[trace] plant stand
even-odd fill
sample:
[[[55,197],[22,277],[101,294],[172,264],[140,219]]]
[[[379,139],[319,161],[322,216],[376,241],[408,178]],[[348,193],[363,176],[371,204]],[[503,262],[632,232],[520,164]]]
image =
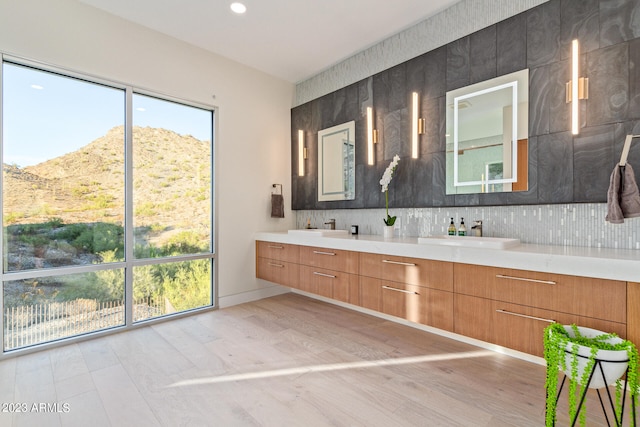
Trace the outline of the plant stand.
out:
[[[615,361],[603,360],[596,358],[595,363],[589,375],[589,380],[582,388],[576,413],[571,421],[571,426],[575,426],[577,420],[585,400],[587,391],[596,371],[601,374],[605,384],[608,384],[603,366],[603,363],[628,363],[628,360]],[[621,427],[624,416],[625,406],[625,401],[627,393],[627,381],[625,377],[622,399],[622,406],[619,420],[615,410],[615,405],[609,387],[605,385],[606,392],[613,417],[615,421],[614,426]],[[612,426],[599,388],[595,388],[608,426]],[[631,395],[631,414],[632,426],[636,426],[636,412],[635,395]],[[567,378],[565,373],[556,396],[556,403],[557,403]],[[586,359],[587,358],[581,355],[576,356]],[[566,354],[571,352],[565,350]],[[629,368],[628,367],[625,376]]]

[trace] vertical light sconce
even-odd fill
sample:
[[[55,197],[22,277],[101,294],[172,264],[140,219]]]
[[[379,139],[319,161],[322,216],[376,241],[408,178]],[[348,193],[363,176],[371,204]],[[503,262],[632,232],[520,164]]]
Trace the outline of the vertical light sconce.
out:
[[[574,39],[572,42],[571,69],[571,80],[566,83],[566,103],[571,103],[571,130],[574,135],[578,134],[580,125],[579,116],[579,100],[588,99],[588,78],[579,77],[579,47],[578,40]]]
[[[305,176],[305,159],[307,159],[307,150],[304,144],[304,130],[298,130],[298,176]]]
[[[367,115],[367,147],[368,151],[367,158],[367,165],[375,165],[375,155],[374,144],[378,142],[377,139],[377,131],[373,125],[373,108],[368,106],[366,111]]]
[[[416,92],[412,92],[412,118],[411,122],[412,148],[412,158],[418,158],[419,146],[419,135],[424,134],[424,130],[425,122],[424,118],[419,118],[419,94]]]

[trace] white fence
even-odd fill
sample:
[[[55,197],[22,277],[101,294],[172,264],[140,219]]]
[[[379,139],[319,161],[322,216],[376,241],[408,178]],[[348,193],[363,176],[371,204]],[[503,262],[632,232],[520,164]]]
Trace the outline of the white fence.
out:
[[[95,300],[83,299],[78,299],[73,301],[63,302],[55,302],[14,307],[6,307],[4,311],[4,349],[9,350],[108,328],[124,325],[125,320],[124,301],[117,301],[99,302]],[[134,302],[133,311],[133,317],[134,321],[158,316],[166,313],[166,301],[146,298]]]

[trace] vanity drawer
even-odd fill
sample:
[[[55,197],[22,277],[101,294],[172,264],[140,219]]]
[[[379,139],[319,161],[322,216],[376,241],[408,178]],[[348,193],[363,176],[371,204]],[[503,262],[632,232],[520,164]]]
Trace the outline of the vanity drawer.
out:
[[[300,246],[300,264],[337,271],[345,272],[354,274],[358,274],[358,253],[349,251],[316,247]]]
[[[613,332],[624,338],[626,334],[626,324],[570,314],[558,312],[465,295],[455,294],[455,319],[454,332],[463,335],[509,348],[542,357],[544,329],[553,321],[563,324],[574,324],[608,332]]]
[[[292,263],[299,263],[299,246],[295,245],[261,241],[256,241],[256,251],[258,257],[280,260]]]
[[[359,303],[359,295],[358,276],[352,274],[308,266],[300,266],[300,281],[301,285],[299,289],[308,292],[316,294],[344,302],[355,304]]]
[[[455,264],[454,269],[454,288],[456,293],[469,295],[559,312],[622,323],[626,323],[626,282],[566,275],[555,274],[463,264]]]
[[[453,263],[449,262],[420,259],[416,258],[391,256],[367,253],[360,253],[360,275],[365,276],[372,277],[395,282],[427,287],[447,291],[453,291]]]
[[[300,280],[299,265],[294,263],[273,259],[258,257],[257,260],[256,273],[256,277],[288,287],[299,287]]]

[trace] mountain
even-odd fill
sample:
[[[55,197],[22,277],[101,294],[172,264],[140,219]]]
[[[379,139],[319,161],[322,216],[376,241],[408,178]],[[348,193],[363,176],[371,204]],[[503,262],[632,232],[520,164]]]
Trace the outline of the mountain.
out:
[[[124,179],[125,175],[124,152],[124,129],[122,125],[111,129],[104,135],[78,150],[33,166],[21,168],[4,164],[3,192],[5,225],[41,223],[59,217],[65,224],[78,223],[106,222],[124,225]],[[185,228],[207,229],[210,221],[211,204],[210,193],[210,162],[211,154],[209,141],[201,141],[190,135],[181,135],[167,129],[144,127],[133,127],[133,140],[134,226],[139,227],[154,227],[166,230]]]

